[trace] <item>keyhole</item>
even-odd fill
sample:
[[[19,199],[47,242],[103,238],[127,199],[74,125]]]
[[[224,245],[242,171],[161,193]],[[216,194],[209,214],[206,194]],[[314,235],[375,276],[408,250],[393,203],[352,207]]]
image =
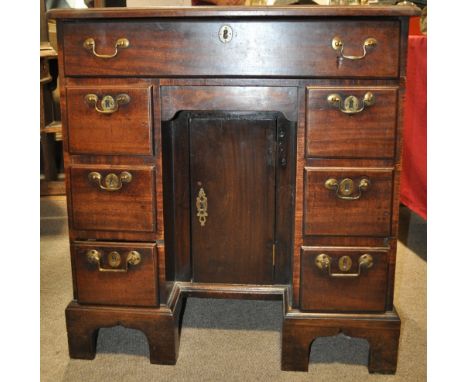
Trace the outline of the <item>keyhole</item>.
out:
[[[225,28],[223,32],[223,39],[226,40],[228,39],[228,36],[229,32],[227,28]]]

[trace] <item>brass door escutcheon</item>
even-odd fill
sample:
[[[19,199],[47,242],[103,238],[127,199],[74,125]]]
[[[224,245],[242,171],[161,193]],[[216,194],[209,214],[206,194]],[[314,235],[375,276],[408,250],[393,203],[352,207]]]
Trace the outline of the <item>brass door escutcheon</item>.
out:
[[[327,189],[336,191],[336,195],[339,199],[346,200],[356,200],[361,198],[363,191],[367,191],[370,185],[370,180],[367,178],[362,178],[359,182],[358,187],[358,191],[359,191],[357,195],[352,196],[355,189],[355,185],[353,180],[349,178],[345,178],[339,182],[336,178],[330,178],[326,180],[324,185]]]
[[[332,106],[339,109],[342,112],[346,114],[356,114],[361,112],[367,107],[372,106],[375,102],[375,97],[372,92],[367,92],[361,101],[357,97],[353,95],[348,96],[343,100],[341,95],[336,93],[328,95],[327,98],[328,103]]]
[[[205,226],[208,214],[207,210],[208,206],[207,197],[203,188],[200,188],[196,199],[196,203],[197,215],[199,222],[202,227]]]
[[[109,253],[107,258],[109,265],[113,268],[103,268],[101,265],[102,253],[95,249],[88,250],[86,254],[88,262],[93,264],[97,264],[99,272],[128,272],[128,265],[137,266],[141,261],[141,256],[139,252],[134,250],[128,252],[126,257],[125,264],[125,268],[119,268],[121,261],[121,255],[117,251],[113,251]]]
[[[315,262],[316,266],[321,270],[325,272],[326,271],[329,276],[334,278],[345,277],[359,277],[362,269],[370,269],[373,265],[373,257],[369,254],[364,254],[359,257],[358,262],[358,273],[332,273],[331,268],[331,257],[328,255],[323,253],[316,256]],[[341,257],[338,262],[339,269],[343,272],[347,272],[351,269],[352,263],[352,259],[346,255]]]
[[[89,181],[93,182],[99,185],[100,189],[107,191],[117,191],[121,189],[124,183],[130,183],[132,180],[132,173],[124,171],[118,175],[111,173],[105,176],[103,185],[102,179],[102,175],[98,172],[89,172],[88,177]]]
[[[363,50],[363,54],[359,56],[347,55],[346,56],[343,52],[344,48],[344,44],[340,37],[336,36],[332,39],[331,45],[333,49],[339,53],[339,57],[343,59],[354,60],[360,60],[366,57],[369,48],[373,48],[377,46],[377,41],[376,39],[371,37],[366,39],[363,44],[362,46]]]
[[[112,58],[118,55],[119,49],[123,49],[128,48],[130,44],[128,39],[124,38],[119,38],[114,45],[115,49],[114,53],[109,55],[110,54],[100,54],[96,52],[96,44],[94,39],[92,38],[88,38],[84,41],[83,46],[84,48],[91,51],[93,55],[99,58],[108,59]]]
[[[128,104],[130,101],[130,96],[127,94],[120,94],[114,97],[110,95],[106,95],[102,97],[100,104],[100,108],[98,107],[99,101],[99,97],[95,94],[87,94],[85,97],[85,102],[89,105],[94,107],[96,111],[102,114],[110,114],[114,113],[118,111],[120,106]]]

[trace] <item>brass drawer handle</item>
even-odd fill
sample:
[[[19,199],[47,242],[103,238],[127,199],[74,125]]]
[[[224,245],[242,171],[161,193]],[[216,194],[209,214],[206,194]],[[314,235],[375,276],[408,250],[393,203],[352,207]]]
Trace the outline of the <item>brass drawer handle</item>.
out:
[[[336,195],[339,199],[346,200],[356,200],[360,198],[362,194],[362,192],[368,190],[370,184],[370,180],[366,178],[363,178],[359,181],[358,190],[359,191],[357,195],[353,195],[355,187],[353,179],[346,178],[338,182],[338,180],[334,178],[329,178],[324,184],[327,189],[336,191]]]
[[[118,54],[119,48],[122,49],[127,48],[130,44],[129,45],[129,40],[125,38],[120,38],[116,41],[115,45],[115,49],[114,53],[109,55],[105,54],[101,54],[97,53],[95,49],[96,45],[95,40],[92,38],[87,38],[84,42],[83,44],[84,48],[85,48],[92,51],[93,55],[99,58],[109,59],[114,57]]]
[[[377,40],[374,38],[367,38],[364,42],[362,48],[363,46],[363,54],[359,56],[345,55],[343,52],[344,48],[344,44],[340,37],[336,36],[332,39],[332,44],[331,44],[333,49],[339,52],[340,59],[341,58],[342,58],[350,60],[358,60],[363,59],[367,55],[369,47],[370,48],[374,48],[377,44]]]
[[[107,191],[116,191],[121,189],[124,183],[130,183],[132,180],[132,173],[124,171],[117,175],[113,173],[110,173],[104,177],[104,181],[102,183],[102,175],[98,172],[89,172],[88,177],[89,181],[93,182],[99,185],[100,189]]]
[[[103,268],[101,265],[101,261],[103,256],[101,251],[94,249],[90,249],[92,250],[88,250],[86,254],[88,262],[93,264],[97,264],[99,272],[128,272],[128,266],[130,265],[137,266],[141,261],[141,256],[139,252],[134,250],[128,252],[126,257],[125,264],[125,268],[120,268],[121,262],[121,256],[119,252],[115,251],[110,252],[107,257],[107,262],[111,268]]]
[[[340,94],[332,94],[328,95],[327,100],[330,105],[337,108],[342,112],[346,114],[356,114],[362,112],[365,108],[370,106],[375,103],[375,97],[372,92],[367,92],[361,101],[356,97],[352,95],[348,96],[343,100]]]
[[[316,256],[315,262],[316,266],[321,270],[325,272],[326,270],[330,277],[338,278],[341,277],[359,277],[362,269],[370,269],[373,265],[373,257],[369,254],[364,254],[359,257],[358,262],[358,273],[346,273],[351,269],[352,263],[352,259],[348,256],[344,256],[340,257],[339,262],[339,269],[344,273],[332,273],[331,268],[331,257],[328,255],[323,253]]]
[[[197,217],[198,217],[200,225],[203,227],[206,223],[208,212],[207,213],[208,204],[207,197],[203,188],[200,188],[196,200]]]
[[[127,94],[120,94],[114,97],[110,95],[105,95],[102,99],[100,103],[101,108],[98,107],[98,103],[99,99],[96,94],[86,94],[85,97],[85,101],[88,105],[93,106],[97,112],[104,114],[111,114],[116,112],[119,110],[119,106],[128,104],[130,101],[130,96]]]

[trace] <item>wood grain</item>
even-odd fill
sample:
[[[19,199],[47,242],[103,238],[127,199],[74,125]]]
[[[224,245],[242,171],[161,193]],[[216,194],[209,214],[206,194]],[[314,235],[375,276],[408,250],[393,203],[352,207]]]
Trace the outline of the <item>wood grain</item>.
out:
[[[355,21],[351,20],[300,20],[290,21],[252,20],[206,21],[190,20],[168,21],[164,20],[115,22],[115,21],[70,23],[64,25],[65,74],[71,76],[85,75],[124,76],[151,76],[156,73],[160,76],[238,76],[337,77],[367,77],[386,78],[397,77],[399,73],[399,22],[390,20]],[[379,42],[362,60],[337,60],[337,52],[330,46],[333,37],[341,37],[344,45],[344,55],[362,55],[364,41],[371,36]],[[84,41],[90,37],[94,38],[98,54],[114,54],[116,41],[125,36],[131,44],[111,59],[104,59],[94,56],[91,51],[83,47]],[[220,28],[227,23],[233,30],[233,39],[228,43],[221,42],[218,35]]]

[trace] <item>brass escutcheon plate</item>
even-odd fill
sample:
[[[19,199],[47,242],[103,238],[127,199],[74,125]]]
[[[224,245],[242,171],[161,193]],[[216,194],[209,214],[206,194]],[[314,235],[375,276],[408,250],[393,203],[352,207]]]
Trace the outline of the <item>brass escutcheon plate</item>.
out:
[[[108,254],[108,263],[112,268],[116,268],[120,266],[121,262],[121,257],[119,253],[115,251],[113,251]]]
[[[344,196],[349,196],[353,194],[354,190],[354,184],[353,180],[349,178],[346,178],[342,180],[339,185],[339,193]]]
[[[349,256],[345,255],[345,256],[340,257],[338,264],[340,271],[344,272],[348,272],[351,268],[352,264],[352,260]]]

